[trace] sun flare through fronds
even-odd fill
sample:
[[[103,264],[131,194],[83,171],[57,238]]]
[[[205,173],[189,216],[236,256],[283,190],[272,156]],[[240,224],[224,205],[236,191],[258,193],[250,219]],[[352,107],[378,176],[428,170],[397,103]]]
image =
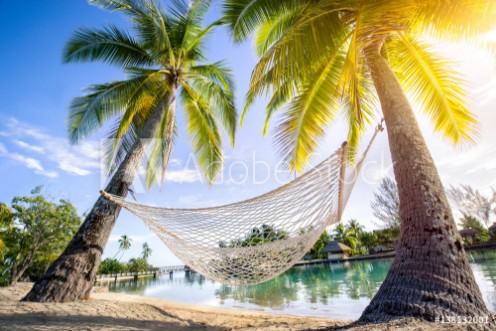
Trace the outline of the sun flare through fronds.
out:
[[[368,48],[381,42],[382,52],[408,95],[418,104],[434,125],[434,130],[454,144],[472,143],[477,135],[477,120],[468,108],[466,85],[452,61],[440,55],[429,42],[439,40],[461,43],[486,50],[496,55],[495,42],[483,37],[496,30],[496,1],[455,0],[445,1],[388,0],[368,1],[342,0],[226,0],[224,6],[225,16],[234,40],[243,41],[254,32],[255,49],[260,58],[253,72],[242,118],[258,97],[271,96],[266,108],[265,134],[269,122],[276,112],[282,111],[279,124],[275,128],[276,146],[289,168],[300,173],[308,163],[329,125],[343,113],[348,124],[350,149],[355,150],[362,134],[373,121],[381,117],[366,58]]]

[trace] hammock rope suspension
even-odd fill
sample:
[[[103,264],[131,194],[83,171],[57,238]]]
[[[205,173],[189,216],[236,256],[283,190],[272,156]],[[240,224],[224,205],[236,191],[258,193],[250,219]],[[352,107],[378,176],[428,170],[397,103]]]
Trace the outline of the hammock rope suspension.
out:
[[[348,162],[348,147],[346,142],[334,153],[318,165],[299,177],[275,190],[251,199],[223,206],[207,208],[185,209],[162,208],[144,205],[101,191],[102,196],[123,207],[143,220],[160,238],[175,255],[194,270],[211,279],[225,284],[238,285],[254,285],[274,278],[299,262],[329,225],[339,222],[365,157],[382,126],[380,124],[360,159],[352,165]]]

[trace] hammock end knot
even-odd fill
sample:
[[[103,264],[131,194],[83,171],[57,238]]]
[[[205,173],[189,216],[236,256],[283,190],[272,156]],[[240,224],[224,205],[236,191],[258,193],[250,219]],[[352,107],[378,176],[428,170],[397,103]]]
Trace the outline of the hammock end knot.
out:
[[[99,190],[99,193],[106,199],[110,201],[112,201],[113,200],[111,196],[108,193],[103,190]]]

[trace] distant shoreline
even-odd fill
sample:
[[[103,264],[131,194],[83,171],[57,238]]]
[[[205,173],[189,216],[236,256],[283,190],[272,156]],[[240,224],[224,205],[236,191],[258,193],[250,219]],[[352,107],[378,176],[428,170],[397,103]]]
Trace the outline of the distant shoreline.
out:
[[[354,256],[344,259],[335,259],[333,260],[325,259],[307,260],[296,263],[294,266],[301,266],[318,264],[331,263],[338,263],[359,261],[368,260],[384,259],[389,258],[394,258],[396,254],[395,250],[383,253]],[[485,250],[496,249],[496,241],[489,241],[491,242],[480,243],[469,245],[464,247],[466,251]]]

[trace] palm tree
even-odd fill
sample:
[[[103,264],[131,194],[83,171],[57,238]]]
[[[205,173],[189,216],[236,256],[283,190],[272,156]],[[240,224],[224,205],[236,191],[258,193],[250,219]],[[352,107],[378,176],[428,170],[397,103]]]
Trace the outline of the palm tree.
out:
[[[152,254],[152,250],[149,246],[147,242],[145,242],[142,247],[142,255],[143,259],[148,260],[148,259],[151,255]]]
[[[126,235],[122,235],[120,239],[118,241],[119,245],[119,249],[114,258],[121,252],[122,252],[121,258],[118,260],[121,260],[125,251],[129,250],[131,246],[131,238],[130,238]]]
[[[353,252],[356,252],[356,250],[358,242],[358,238],[355,234],[353,230],[348,226],[343,225],[345,224],[339,223],[334,230],[334,236],[335,240],[338,240],[342,242],[351,248],[352,248]]]
[[[359,224],[357,220],[353,219],[352,219],[348,221],[347,227],[356,238],[359,238],[361,234],[363,231],[363,227]]]
[[[353,239],[354,245],[353,250],[354,248],[354,253],[358,254],[360,251],[361,247],[361,243],[360,239],[363,232],[363,228],[362,227],[358,222],[357,220],[353,219],[352,219],[348,221],[347,228],[348,231]]]
[[[404,90],[418,103],[434,124],[435,130],[454,143],[472,142],[476,133],[476,120],[467,108],[462,80],[450,61],[438,55],[424,37],[471,42],[473,47],[480,46],[479,36],[495,28],[496,4],[493,0],[451,1],[383,0],[372,1],[328,0],[224,0],[225,18],[236,42],[245,40],[255,31],[255,47],[261,57],[253,72],[245,112],[258,96],[272,94],[266,109],[266,125],[274,113],[283,108],[283,114],[275,134],[278,149],[290,168],[301,172],[317,147],[328,125],[342,112],[348,125],[350,150],[354,151],[360,136],[375,116],[375,104],[379,101],[386,125],[400,199],[401,230],[396,257],[385,281],[361,317],[362,321],[391,319],[400,316],[415,316],[430,320],[440,315],[487,315],[487,310],[471,270],[438,173]]]
[[[360,236],[360,243],[366,248],[368,253],[370,254],[373,247],[379,244],[379,240],[377,236],[374,232],[362,232]]]
[[[150,153],[146,165],[146,183],[149,188],[155,181],[163,180],[176,133],[176,97],[178,95],[187,120],[187,127],[198,162],[209,182],[213,181],[222,166],[222,139],[219,126],[223,125],[233,145],[237,118],[234,96],[234,87],[230,71],[223,62],[206,63],[203,48],[206,38],[219,21],[203,28],[202,23],[209,6],[209,1],[195,1],[177,0],[166,10],[153,0],[99,0],[94,2],[109,10],[121,12],[130,20],[135,36],[112,24],[102,29],[80,28],[68,42],[64,51],[64,62],[84,62],[101,61],[121,67],[127,75],[126,80],[91,86],[87,95],[74,99],[71,105],[68,123],[70,142],[77,143],[115,117],[115,125],[111,130],[107,153],[108,169],[112,177],[105,190],[113,195],[126,196],[147,151]],[[82,226],[65,251],[52,265],[23,300],[30,301],[69,301],[88,298],[104,248],[121,208],[100,196]]]
[[[337,240],[343,241],[344,239],[347,235],[347,230],[344,224],[343,223],[339,223],[335,228],[334,231],[333,236],[334,234],[334,239]]]

